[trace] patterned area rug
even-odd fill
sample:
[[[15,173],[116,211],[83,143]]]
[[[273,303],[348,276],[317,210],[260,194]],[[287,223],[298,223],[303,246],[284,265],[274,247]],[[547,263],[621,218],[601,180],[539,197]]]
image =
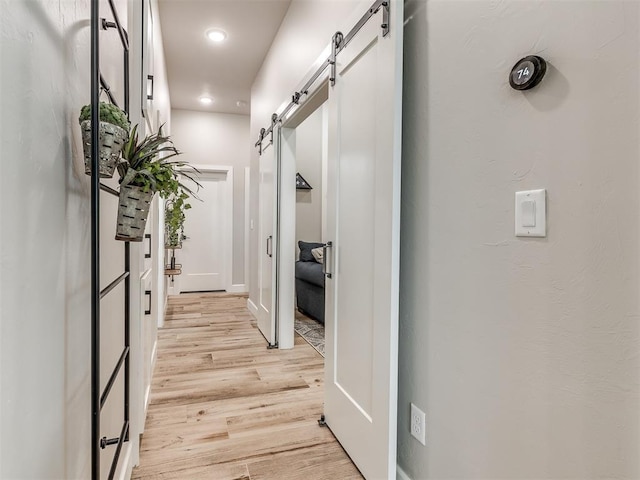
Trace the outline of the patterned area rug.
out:
[[[325,355],[325,338],[324,325],[319,322],[308,317],[296,310],[295,315],[295,331],[306,341],[324,357]]]

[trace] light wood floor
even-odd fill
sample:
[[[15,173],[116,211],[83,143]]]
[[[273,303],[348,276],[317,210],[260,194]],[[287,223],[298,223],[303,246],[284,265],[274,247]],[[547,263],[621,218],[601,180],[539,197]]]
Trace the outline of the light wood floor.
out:
[[[140,465],[133,472],[133,479],[294,480],[341,480],[362,478],[328,428],[318,427],[317,420],[322,413],[324,359],[298,335],[293,350],[269,350],[246,306],[246,296],[226,294],[184,294],[170,299],[165,327],[159,332],[158,352],[145,431],[141,444]]]

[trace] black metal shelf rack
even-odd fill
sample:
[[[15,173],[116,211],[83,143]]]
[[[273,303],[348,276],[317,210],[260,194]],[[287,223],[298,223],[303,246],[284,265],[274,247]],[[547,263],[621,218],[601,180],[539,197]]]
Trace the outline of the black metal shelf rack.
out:
[[[113,0],[107,0],[114,22],[100,18],[99,0],[91,0],[91,111],[92,143],[91,162],[92,166],[91,185],[91,319],[91,406],[92,412],[91,443],[91,480],[99,480],[101,475],[100,460],[101,450],[113,445],[117,445],[109,471],[109,480],[114,478],[123,444],[129,440],[130,414],[130,243],[125,241],[124,250],[124,272],[104,289],[100,290],[100,194],[101,190],[117,197],[119,192],[99,182],[99,99],[102,88],[112,103],[117,104],[106,82],[100,72],[100,45],[99,38],[100,30],[117,29],[124,52],[124,101],[123,110],[129,113],[129,45],[128,34],[121,24]],[[101,329],[100,308],[100,300],[124,281],[124,344],[122,352],[103,390],[100,385],[100,333]],[[122,371],[124,378],[124,405],[123,424],[119,436],[114,438],[101,437],[101,412],[117,379]]]

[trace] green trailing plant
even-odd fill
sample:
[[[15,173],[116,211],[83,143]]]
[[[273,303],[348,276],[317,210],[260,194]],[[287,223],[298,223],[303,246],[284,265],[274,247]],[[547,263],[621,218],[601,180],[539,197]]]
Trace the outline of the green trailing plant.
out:
[[[182,153],[176,149],[169,136],[162,135],[162,125],[158,132],[147,136],[140,140],[138,134],[138,125],[132,128],[129,137],[122,150],[123,161],[118,166],[121,185],[132,185],[140,187],[146,192],[150,191],[159,193],[163,198],[167,199],[177,195],[180,190],[194,196],[194,192],[181,181],[185,178],[192,181],[199,189],[200,185],[194,177],[193,173],[200,173],[183,161],[173,159]]]
[[[99,109],[99,121],[106,122],[118,126],[129,132],[130,127],[130,123],[125,112],[124,112],[116,106],[112,104],[104,102],[100,102]],[[87,120],[91,120],[91,105],[85,105],[81,110],[79,121],[80,124]]]
[[[178,193],[168,199],[165,208],[165,242],[167,247],[178,247],[186,237],[184,234],[184,223],[186,218],[185,211],[192,207],[188,202],[189,194],[180,188]]]

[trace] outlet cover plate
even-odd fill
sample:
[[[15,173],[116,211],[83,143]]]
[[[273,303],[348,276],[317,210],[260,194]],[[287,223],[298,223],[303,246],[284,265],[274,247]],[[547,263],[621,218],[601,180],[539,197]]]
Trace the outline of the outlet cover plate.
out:
[[[412,436],[416,438],[421,444],[426,446],[426,414],[422,411],[412,403],[411,404],[410,429]]]

